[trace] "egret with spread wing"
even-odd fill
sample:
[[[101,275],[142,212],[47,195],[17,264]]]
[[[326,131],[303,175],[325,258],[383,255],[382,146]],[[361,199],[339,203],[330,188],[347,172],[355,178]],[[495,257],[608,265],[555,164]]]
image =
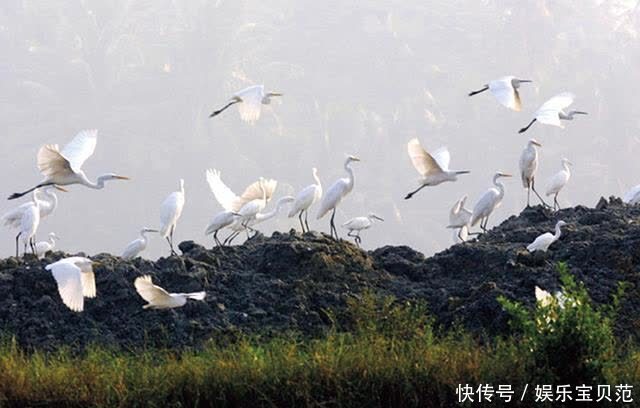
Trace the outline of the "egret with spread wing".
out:
[[[564,92],[553,97],[544,103],[535,113],[534,117],[526,127],[520,129],[518,133],[524,133],[537,121],[544,124],[556,126],[562,128],[564,127],[561,120],[573,120],[575,115],[586,115],[588,112],[573,110],[567,112],[563,111],[574,102],[575,96],[569,92]]]
[[[559,193],[564,187],[568,182],[571,176],[570,166],[574,165],[566,158],[562,158],[561,163],[563,168],[550,179],[546,194],[548,196],[554,195],[554,210],[560,209],[559,203],[557,199]]]
[[[514,76],[506,76],[504,77],[488,82],[490,83],[484,85],[482,89],[475,91],[469,93],[469,97],[483,92],[489,90],[498,101],[504,106],[515,111],[521,111],[521,101],[518,89],[521,83],[533,82],[531,80],[519,79]]]
[[[501,205],[505,193],[504,186],[498,179],[505,177],[510,177],[512,175],[501,172],[496,172],[493,178],[493,183],[495,187],[490,188],[483,194],[474,207],[471,218],[470,223],[471,226],[475,226],[480,221],[480,227],[485,233],[487,230],[488,217],[493,213],[493,211]]]
[[[338,233],[334,221],[336,209],[344,197],[352,191],[355,181],[355,176],[352,168],[351,167],[351,163],[360,161],[360,159],[352,155],[349,155],[344,162],[344,168],[348,175],[346,178],[340,178],[331,185],[322,198],[316,219],[320,219],[331,210],[332,210],[330,225],[331,236],[338,239]]]
[[[143,309],[151,308],[156,309],[164,309],[181,307],[185,305],[188,299],[199,300],[204,300],[206,295],[204,291],[200,292],[186,293],[169,293],[164,289],[152,283],[152,278],[148,275],[147,275],[136,278],[134,285],[138,294],[148,303],[143,305]]]
[[[227,104],[223,107],[211,113],[209,117],[214,117],[218,115],[228,108],[235,104],[239,104],[238,108],[241,119],[246,122],[252,123],[258,120],[260,117],[263,104],[270,104],[272,97],[278,96],[282,96],[282,94],[277,92],[269,92],[265,93],[264,85],[255,85],[246,88],[234,94]]]
[[[316,183],[308,186],[301,190],[297,195],[290,211],[287,217],[291,218],[297,214],[300,222],[302,232],[305,233],[305,225],[306,227],[306,231],[309,231],[309,227],[307,219],[308,211],[311,205],[312,205],[320,200],[322,196],[322,186],[315,167],[311,170]],[[304,215],[304,224],[303,221],[303,213]]]
[[[251,219],[247,221],[245,226],[242,222],[240,218],[228,227],[234,231],[224,242],[225,245],[231,244],[232,241],[236,238],[238,234],[244,230],[251,229],[256,225],[264,222],[278,215],[283,207],[288,204],[294,202],[295,198],[291,196],[283,196],[276,202],[276,206],[271,211],[258,213]]]
[[[82,312],[84,308],[84,297],[91,298],[96,298],[96,290],[95,279],[92,260],[84,257],[68,257],[46,266],[45,269],[51,272],[57,283],[59,294],[64,304],[73,311]]]

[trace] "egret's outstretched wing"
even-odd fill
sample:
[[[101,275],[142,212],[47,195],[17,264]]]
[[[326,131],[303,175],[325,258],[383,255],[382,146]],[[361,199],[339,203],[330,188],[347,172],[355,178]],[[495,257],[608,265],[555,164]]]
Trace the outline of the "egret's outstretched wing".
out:
[[[97,130],[93,129],[94,130],[85,130],[78,133],[71,142],[70,142],[64,147],[60,153],[69,163],[71,168],[75,172],[80,171],[83,164],[94,152],[97,142]]]
[[[18,228],[21,223],[22,217],[25,211],[32,203],[25,203],[15,208],[10,210],[4,214],[0,218],[0,222],[5,226],[12,228]]]
[[[407,147],[409,156],[416,170],[423,176],[425,176],[432,173],[441,171],[441,168],[431,155],[422,147],[418,139],[414,138],[409,141]]]
[[[227,211],[237,211],[242,205],[238,206],[239,197],[221,180],[221,175],[220,171],[213,169],[208,169],[206,172],[206,178],[211,190],[219,204]]]
[[[263,85],[257,85],[242,90],[235,94],[235,96],[240,98],[243,102],[238,104],[238,109],[242,120],[251,123],[256,121],[260,118],[262,106],[262,99],[264,95],[264,89]]]
[[[564,92],[551,98],[542,105],[535,114],[535,118],[540,122],[545,124],[563,127],[559,117],[558,113],[572,104],[575,98],[574,94],[568,92]]]
[[[450,153],[447,148],[444,146],[439,148],[435,151],[431,155],[436,162],[443,171],[448,171],[450,163],[451,158]]]
[[[242,204],[240,207],[250,201],[257,199],[262,199],[263,195],[262,189],[260,187],[260,181],[256,181],[247,187],[240,197]],[[277,186],[277,181],[273,179],[263,179],[262,182],[265,190],[266,198],[267,202],[271,200]]]
[[[636,185],[624,194],[623,199],[624,202],[628,204],[637,204],[640,200],[640,185]]]
[[[53,276],[57,283],[60,296],[64,304],[72,310],[79,312],[83,311],[83,306],[84,302],[83,291],[80,268],[70,262],[57,262],[46,266],[46,269],[51,271]]]
[[[147,275],[136,278],[134,282],[135,289],[141,297],[151,305],[161,305],[171,300],[171,296],[167,291],[160,287],[152,283],[151,276]]]
[[[46,177],[63,177],[73,172],[70,163],[60,152],[57,144],[50,144],[44,145],[39,149],[37,156],[37,166],[41,173]]]
[[[453,226],[457,226],[467,224],[471,217],[471,212],[464,207],[467,197],[467,195],[465,195],[459,199],[450,210],[449,219],[449,225]]]
[[[178,296],[182,296],[190,299],[197,300],[204,300],[206,296],[206,292],[202,291],[201,292],[183,293],[179,293],[175,295]]]
[[[521,111],[521,102],[519,94],[512,84],[513,76],[508,76],[489,82],[490,91],[499,102],[504,106],[516,111]]]
[[[82,292],[85,297],[92,298],[96,298],[96,293],[95,276],[93,271],[85,272],[81,273]]]

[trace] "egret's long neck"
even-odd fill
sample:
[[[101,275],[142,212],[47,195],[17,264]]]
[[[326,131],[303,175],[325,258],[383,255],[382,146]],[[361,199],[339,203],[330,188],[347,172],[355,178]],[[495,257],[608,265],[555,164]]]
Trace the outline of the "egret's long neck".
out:
[[[558,240],[560,238],[561,234],[561,229],[560,225],[556,224],[554,238],[554,240]]]
[[[348,187],[350,191],[354,187],[355,178],[353,170],[351,167],[351,163],[348,159],[343,166],[345,170],[348,174]]]
[[[105,184],[105,181],[109,176],[106,175],[100,176],[96,179],[96,182],[92,182],[92,181],[88,179],[84,173],[82,173],[82,184],[90,188],[97,189],[103,189]]]
[[[499,180],[499,176],[494,176],[493,182],[499,192],[499,197],[502,199],[504,196],[504,187],[502,183],[497,180]]]
[[[564,171],[568,174],[570,175],[571,174],[569,164],[565,162],[563,164]]]
[[[320,188],[322,188],[321,182],[318,176],[317,171],[314,171],[313,173],[313,177],[316,182],[316,185]]]
[[[58,201],[57,195],[53,192],[49,190],[45,190],[45,193],[51,206],[52,211],[57,207]]]
[[[50,236],[48,242],[49,240],[49,243],[53,246],[55,246],[55,238],[52,236]]]

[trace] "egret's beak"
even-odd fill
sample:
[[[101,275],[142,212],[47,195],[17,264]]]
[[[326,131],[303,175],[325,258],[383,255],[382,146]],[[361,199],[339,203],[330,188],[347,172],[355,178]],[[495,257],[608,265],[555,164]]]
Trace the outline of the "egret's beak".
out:
[[[512,175],[507,173],[501,173],[501,176],[504,177],[512,177]]]
[[[524,83],[528,83],[533,82],[532,80],[524,79],[520,79],[519,82]]]
[[[278,92],[271,92],[270,91],[269,96],[283,96],[283,94]]]
[[[362,161],[360,159],[356,157],[352,157],[352,161],[358,161],[356,162]]]
[[[102,266],[103,264],[101,262],[95,261],[92,260],[92,266]]]
[[[241,216],[241,214],[236,212],[232,212],[231,214],[235,216]]]
[[[576,114],[588,115],[588,113],[583,111],[574,111],[575,115]]]
[[[159,230],[153,229],[146,229],[147,232],[157,232],[155,233],[159,232]]]
[[[542,147],[542,144],[536,141],[532,141],[532,145],[533,144],[539,147]]]
[[[380,221],[384,221],[384,219],[378,216],[375,215],[372,217]]]
[[[54,185],[54,188],[60,191],[64,192],[68,192],[68,190],[64,188],[57,185]]]
[[[126,176],[121,176],[117,175],[113,177],[116,179],[125,180],[130,180],[130,178]]]

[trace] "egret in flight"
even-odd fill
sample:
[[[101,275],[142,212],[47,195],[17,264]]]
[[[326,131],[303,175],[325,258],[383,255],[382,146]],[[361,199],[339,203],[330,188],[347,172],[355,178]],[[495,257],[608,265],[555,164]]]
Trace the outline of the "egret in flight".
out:
[[[557,197],[559,193],[568,182],[571,175],[570,168],[573,164],[566,158],[562,158],[561,163],[563,168],[558,172],[550,179],[546,193],[547,197],[548,196],[554,195],[554,210],[560,209],[560,206]]]
[[[535,175],[538,165],[538,151],[536,147],[541,147],[542,145],[534,139],[530,139],[521,154],[519,162],[520,173],[523,187],[527,189],[527,207],[530,207],[530,193],[532,189],[535,194],[544,206],[548,206],[535,189]]]
[[[498,101],[504,106],[515,111],[521,111],[521,101],[518,89],[521,83],[533,82],[531,80],[519,79],[514,76],[507,76],[503,77],[489,82],[490,83],[484,85],[482,89],[469,93],[469,97],[483,92],[489,90]]]
[[[284,206],[289,204],[295,201],[295,198],[291,196],[285,196],[278,199],[274,208],[270,211],[257,213],[253,218],[248,220],[245,225],[238,218],[229,228],[234,231],[224,242],[225,245],[231,244],[232,241],[236,238],[238,234],[244,230],[252,230],[255,225],[262,223],[278,215]],[[256,234],[257,231],[253,230]]]
[[[480,227],[485,233],[487,230],[488,219],[494,210],[500,206],[504,197],[504,185],[498,180],[503,177],[510,177],[512,175],[501,172],[496,172],[493,178],[493,183],[495,187],[488,189],[481,197],[475,205],[471,215],[470,225],[474,226],[480,221]]]
[[[404,199],[409,199],[424,187],[437,185],[447,181],[456,181],[458,175],[471,173],[468,171],[457,171],[449,170],[450,154],[446,147],[441,147],[432,154],[429,154],[421,145],[417,138],[409,140],[407,147],[409,156],[415,168],[420,174],[422,178],[419,181],[420,187],[406,195]]]
[[[161,219],[160,234],[162,237],[166,239],[170,246],[171,251],[171,255],[177,255],[174,249],[173,240],[173,236],[177,223],[177,222],[181,215],[185,202],[184,180],[180,179],[179,185],[181,190],[172,193],[164,200],[161,206],[160,219]]]
[[[586,115],[588,112],[573,110],[566,112],[564,110],[573,103],[575,97],[574,94],[568,92],[564,92],[553,97],[544,103],[535,113],[534,117],[526,127],[520,129],[518,133],[524,133],[537,121],[544,124],[556,126],[562,128],[564,127],[560,120],[573,120],[575,115]]]
[[[73,311],[82,312],[84,307],[84,297],[91,298],[96,298],[96,290],[95,279],[92,260],[84,257],[68,257],[46,266],[45,269],[51,272],[57,283],[59,294],[64,304]]]
[[[241,119],[247,122],[252,123],[258,120],[261,114],[262,105],[270,104],[272,97],[278,97],[283,95],[277,92],[269,92],[265,93],[264,85],[255,85],[246,88],[234,94],[225,106],[211,113],[209,117],[214,117],[218,115],[228,108],[235,104],[239,104],[238,108]]]
[[[313,177],[316,183],[309,185],[300,191],[297,195],[290,211],[287,217],[291,218],[297,214],[300,222],[302,232],[305,233],[305,225],[307,233],[309,231],[309,227],[307,218],[308,210],[312,205],[320,200],[322,196],[322,186],[315,167],[312,169]],[[304,215],[304,224],[303,221],[303,213]]]
[[[342,227],[348,230],[347,235],[354,238],[357,245],[360,246],[361,241],[360,232],[363,230],[369,229],[374,223],[376,221],[384,221],[384,219],[380,217],[373,213],[370,213],[366,216],[356,217],[349,220],[342,225]],[[355,230],[356,234],[352,234]]]
[[[338,233],[334,221],[336,208],[345,196],[351,192],[354,186],[355,178],[351,163],[360,161],[360,159],[352,155],[349,155],[344,162],[344,168],[348,175],[344,178],[340,178],[332,184],[322,198],[316,219],[320,219],[332,209],[332,213],[330,221],[330,228],[331,236],[338,239]]]
[[[97,141],[97,130],[85,130],[78,133],[78,135],[60,151],[58,145],[45,145],[40,148],[37,155],[37,165],[44,178],[39,184],[21,193],[14,193],[9,198],[10,200],[18,198],[38,188],[53,185],[63,185],[80,184],[95,189],[103,189],[106,181],[115,180],[127,180],[130,178],[110,173],[104,174],[98,177],[95,182],[89,180],[82,169],[82,165],[94,152]]]
[[[634,205],[640,203],[640,185],[636,185],[624,194],[623,199],[624,202],[630,205]]]
[[[185,305],[188,299],[199,300],[204,300],[206,295],[204,291],[200,292],[186,293],[169,293],[164,289],[152,283],[152,278],[148,275],[147,275],[136,278],[134,285],[138,294],[148,303],[143,305],[143,309],[151,308],[154,309],[164,309],[181,307]]]
[[[539,235],[532,243],[527,246],[527,251],[532,252],[539,251],[546,252],[550,245],[559,239],[561,235],[561,227],[567,224],[563,220],[556,222],[555,231],[555,235],[549,232]]]
[[[451,209],[449,215],[449,225],[446,227],[456,230],[456,235],[454,235],[454,242],[458,242],[458,238],[461,242],[465,242],[468,235],[469,224],[472,216],[472,211],[466,208],[465,205],[467,199],[467,195],[463,195],[454,205]]]
[[[48,251],[52,251],[55,247],[55,243],[59,238],[55,233],[51,232],[48,236],[48,241],[41,241],[36,243],[35,248],[38,259],[43,259],[45,255]]]
[[[211,220],[207,226],[205,230],[205,235],[213,234],[213,238],[217,246],[223,246],[223,243],[218,239],[217,235],[220,230],[231,225],[236,221],[240,214],[230,211],[225,210],[215,215]]]
[[[148,244],[148,238],[145,233],[154,232],[159,232],[158,230],[145,227],[140,230],[140,237],[130,242],[125,248],[121,256],[124,260],[129,260],[133,259],[138,256],[141,252],[145,250]]]

